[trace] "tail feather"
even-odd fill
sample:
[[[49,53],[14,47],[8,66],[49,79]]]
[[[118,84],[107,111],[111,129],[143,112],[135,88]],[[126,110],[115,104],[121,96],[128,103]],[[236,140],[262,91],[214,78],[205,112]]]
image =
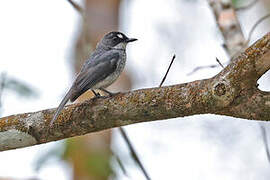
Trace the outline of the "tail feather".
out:
[[[65,105],[67,103],[71,96],[72,92],[72,87],[65,96],[59,105],[50,123],[50,127],[52,126],[54,122],[57,118],[61,112]]]

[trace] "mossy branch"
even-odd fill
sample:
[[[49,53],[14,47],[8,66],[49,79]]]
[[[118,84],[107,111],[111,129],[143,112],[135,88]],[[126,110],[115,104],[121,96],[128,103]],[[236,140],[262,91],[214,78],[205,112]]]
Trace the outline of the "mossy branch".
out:
[[[119,94],[111,98],[107,98],[91,99],[82,103],[79,103],[66,106],[52,128],[49,127],[49,123],[56,109],[49,109],[31,113],[26,113],[0,118],[0,151],[29,146],[58,140],[70,137],[83,135],[89,133],[130,124],[180,117],[189,116],[197,114],[213,114],[224,115],[248,119],[270,121],[270,92],[265,92],[258,90],[257,81],[264,73],[270,69],[270,33],[268,33],[236,58],[218,74],[212,78],[181,84],[157,88],[143,89],[133,91]]]

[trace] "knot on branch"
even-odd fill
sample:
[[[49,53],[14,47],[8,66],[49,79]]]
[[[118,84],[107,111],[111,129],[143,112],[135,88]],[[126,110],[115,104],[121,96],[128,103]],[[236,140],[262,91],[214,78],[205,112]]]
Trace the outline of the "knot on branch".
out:
[[[214,87],[214,91],[217,96],[221,96],[226,94],[226,88],[224,83],[219,83]]]
[[[222,79],[221,81],[217,81],[213,86],[213,88],[212,90],[214,98],[217,100],[217,105],[220,107],[225,107],[229,105],[233,100],[235,96],[234,95],[234,89],[226,80]]]

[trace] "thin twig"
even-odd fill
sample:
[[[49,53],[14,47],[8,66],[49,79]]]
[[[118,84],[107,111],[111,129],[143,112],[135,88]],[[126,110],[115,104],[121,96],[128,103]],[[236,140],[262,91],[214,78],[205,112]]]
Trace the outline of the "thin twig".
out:
[[[235,8],[236,11],[246,10],[254,6],[258,1],[259,0],[253,0],[253,1],[246,5],[239,7]]]
[[[258,26],[261,23],[266,19],[270,17],[270,14],[268,14],[264,16],[259,19],[252,27],[248,35],[248,38],[246,42],[245,43],[245,44],[241,50],[239,51],[233,56],[232,57],[230,60],[234,58],[236,56],[247,46],[250,41],[253,34],[255,30]],[[215,68],[219,66],[217,65],[209,65],[205,66],[201,66],[194,68],[195,69],[191,72],[186,75],[191,75],[197,71],[202,69],[211,68]],[[218,60],[217,62],[219,63]]]
[[[224,67],[222,63],[221,63],[217,57],[216,56],[216,60],[220,66],[224,69]]]
[[[215,64],[216,65],[209,65],[203,66],[199,66],[195,68],[189,73],[187,75],[189,76],[202,69],[211,68],[215,68],[219,66]]]
[[[120,130],[122,134],[122,135],[125,139],[128,144],[129,147],[132,151],[133,149],[132,156],[134,156],[134,160],[135,158],[136,160],[140,166],[140,167],[144,173],[144,174],[146,178],[146,179],[150,180],[150,178],[145,170],[145,169],[142,164],[138,158],[138,156],[136,154],[134,149],[129,141],[129,140],[123,128],[121,127],[120,126]],[[174,54],[172,58],[169,66],[159,86],[160,87],[162,86],[166,79],[172,65],[175,59],[176,55]]]
[[[187,74],[188,76],[191,75],[197,71],[202,69],[211,68],[216,68],[220,66],[224,69],[224,65],[220,62],[218,58],[216,58],[216,60],[219,65],[216,64],[204,66],[200,66],[193,69],[193,71]]]
[[[81,14],[83,14],[83,8],[78,4],[72,0],[67,0],[75,10],[76,10]]]
[[[160,88],[162,86],[165,80],[172,65],[175,59],[176,55],[173,55],[172,59],[166,73],[165,74],[165,75],[162,80],[159,86]]]
[[[2,97],[6,82],[6,74],[4,71],[2,74],[1,72],[1,76],[0,89],[0,111],[2,107]]]
[[[122,136],[125,140],[131,152],[132,156],[137,164],[138,164],[144,175],[145,175],[146,179],[150,180],[150,178],[142,163],[139,158],[137,154],[128,137],[127,136],[127,135],[125,131],[121,126],[120,129],[119,127]],[[175,59],[176,55],[173,55],[172,59],[168,68],[159,86],[160,87],[161,87],[166,79],[166,78],[171,67]]]
[[[124,175],[128,177],[130,176],[128,175],[126,170],[121,160],[118,155],[113,152],[113,154],[116,160],[119,165],[121,170],[122,170]]]
[[[148,174],[140,160],[136,153],[136,152],[127,135],[125,131],[121,126],[120,129],[119,127],[122,136],[126,142],[128,146],[130,151],[133,158],[137,163],[142,171],[144,175],[147,180],[150,180],[150,178]]]
[[[250,43],[251,37],[252,35],[255,30],[259,24],[265,20],[266,19],[270,17],[270,14],[268,14],[264,16],[259,19],[252,27],[249,33],[248,38],[245,44],[248,45],[249,41]]]
[[[265,148],[268,161],[269,163],[270,161],[270,154],[268,144],[268,139],[267,139],[265,127],[261,124],[259,122],[259,126],[261,130],[262,134],[263,141]]]
[[[126,132],[125,131],[121,126],[120,129],[121,134],[125,140],[131,152],[132,156],[133,157],[135,161],[139,166],[146,178],[146,179],[150,180],[150,178],[142,163],[139,158],[137,154],[128,137],[127,136]],[[159,86],[160,87],[161,87],[166,79],[166,78],[171,67],[175,59],[176,55],[173,55],[172,59],[168,68]]]
[[[192,72],[191,70],[191,72],[187,74],[189,76],[198,71],[202,69],[211,68],[216,68],[220,66],[220,63],[219,65],[215,64],[211,65],[203,66],[201,66],[194,68]],[[224,66],[223,67],[224,69]]]
[[[270,14],[268,14],[262,17],[254,24],[249,32],[248,37],[248,38],[245,42],[240,50],[233,55],[230,59],[230,61],[240,54],[248,45],[251,39],[252,35],[257,27],[258,27],[258,25],[264,21],[266,19],[270,17]]]

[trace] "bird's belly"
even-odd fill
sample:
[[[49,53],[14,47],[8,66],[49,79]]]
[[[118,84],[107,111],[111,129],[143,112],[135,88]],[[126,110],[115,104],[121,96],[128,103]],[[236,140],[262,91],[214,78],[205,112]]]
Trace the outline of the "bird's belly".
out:
[[[115,72],[113,73],[109,76],[100,82],[93,86],[93,89],[105,88],[109,86],[114,82],[115,82],[118,77],[119,77],[120,73],[117,73]]]

